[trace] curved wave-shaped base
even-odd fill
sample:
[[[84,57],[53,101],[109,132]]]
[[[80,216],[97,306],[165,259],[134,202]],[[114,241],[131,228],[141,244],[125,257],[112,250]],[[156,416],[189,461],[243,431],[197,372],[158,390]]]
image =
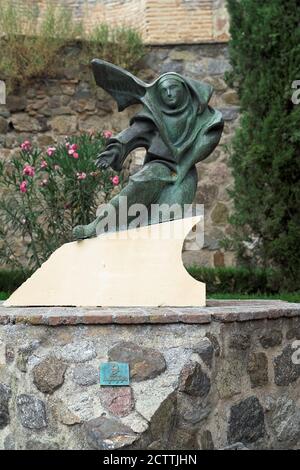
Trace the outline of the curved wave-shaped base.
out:
[[[205,306],[205,284],[197,281],[188,274],[183,265],[181,256],[184,239],[189,232],[200,220],[201,215],[118,232],[103,234],[95,238],[65,244],[55,251],[45,263],[24,283],[16,290],[4,304],[6,306],[104,306],[126,307],[150,306]]]

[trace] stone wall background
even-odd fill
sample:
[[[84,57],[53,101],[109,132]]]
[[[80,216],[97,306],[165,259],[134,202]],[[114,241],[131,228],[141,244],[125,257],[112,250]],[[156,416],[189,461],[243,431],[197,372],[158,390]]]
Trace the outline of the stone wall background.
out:
[[[122,448],[174,450],[239,448],[260,449],[298,449],[300,444],[300,411],[299,392],[300,366],[292,362],[295,340],[300,338],[299,315],[292,318],[276,318],[280,313],[280,306],[268,320],[261,320],[239,321],[226,323],[214,320],[211,324],[117,325],[37,326],[19,322],[0,325],[0,449],[106,449]],[[99,387],[99,365],[108,360],[129,362],[132,378],[129,387]]]
[[[52,4],[60,7],[63,2],[64,8],[72,9],[75,20],[82,20],[86,31],[91,30],[94,26],[102,22],[107,22],[112,25],[126,24],[135,28],[140,32],[146,44],[159,44],[192,43],[212,41],[228,41],[228,16],[224,0],[104,0],[63,0],[51,0]],[[12,0],[17,4],[26,5],[33,4],[38,6],[41,14],[50,0]]]
[[[210,266],[225,266],[234,264],[233,252],[226,252],[220,248],[220,240],[231,231],[227,219],[232,207],[227,191],[233,183],[227,163],[226,147],[230,142],[239,120],[239,106],[236,92],[228,87],[224,80],[224,73],[230,69],[227,45],[223,43],[181,46],[166,46],[162,47],[152,46],[140,64],[139,77],[147,81],[152,81],[163,72],[174,71],[190,77],[210,83],[214,87],[215,91],[210,104],[222,112],[225,120],[225,127],[220,144],[209,158],[198,164],[199,181],[196,202],[205,205],[205,246],[201,251],[195,241],[195,234],[191,233],[186,240],[183,259],[185,263],[190,265],[194,263]],[[64,139],[64,135],[74,135],[84,131],[110,129],[116,133],[127,127],[131,116],[138,110],[137,106],[129,108],[121,113],[117,112],[116,105],[109,95],[92,83],[89,68],[76,62],[79,46],[74,45],[66,49],[67,56],[74,58],[71,66],[60,65],[57,71],[57,78],[36,80],[26,89],[19,89],[16,94],[7,97],[7,105],[0,105],[0,158],[7,159],[17,151],[21,142],[28,139],[44,148]],[[131,173],[136,171],[142,163],[144,150],[137,150],[128,162]]]

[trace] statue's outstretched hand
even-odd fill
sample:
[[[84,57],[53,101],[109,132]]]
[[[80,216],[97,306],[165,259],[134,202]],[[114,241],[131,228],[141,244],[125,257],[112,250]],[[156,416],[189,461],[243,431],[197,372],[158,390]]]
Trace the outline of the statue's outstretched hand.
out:
[[[114,163],[118,157],[118,153],[117,149],[113,148],[108,150],[107,150],[99,154],[96,160],[96,166],[101,169],[106,169]]]

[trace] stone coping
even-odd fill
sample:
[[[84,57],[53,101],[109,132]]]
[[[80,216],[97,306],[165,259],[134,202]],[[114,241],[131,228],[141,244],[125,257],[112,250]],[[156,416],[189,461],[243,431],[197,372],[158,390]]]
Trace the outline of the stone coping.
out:
[[[274,319],[286,317],[300,317],[300,303],[290,303],[282,301],[258,300],[209,300],[206,307],[140,307],[132,308],[124,307],[97,308],[91,307],[87,308],[75,307],[4,307],[0,301],[0,324],[13,324],[17,323],[52,326],[86,324],[84,325],[110,324],[127,325],[136,324],[170,324],[174,323],[195,324],[207,324],[213,321],[224,322],[239,322],[264,319]]]

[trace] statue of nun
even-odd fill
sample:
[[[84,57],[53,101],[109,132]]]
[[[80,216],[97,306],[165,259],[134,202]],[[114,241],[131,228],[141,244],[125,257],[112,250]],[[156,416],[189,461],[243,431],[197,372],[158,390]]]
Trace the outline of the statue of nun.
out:
[[[119,215],[125,200],[128,209],[134,205],[141,204],[150,209],[151,205],[174,204],[184,207],[194,201],[198,180],[196,164],[208,157],[218,144],[223,130],[224,123],[220,112],[211,108],[208,104],[213,91],[212,87],[208,84],[184,77],[172,72],[163,74],[151,84],[146,83],[125,70],[102,60],[94,59],[92,65],[94,76],[97,84],[109,93],[117,102],[119,112],[134,104],[142,104],[142,109],[131,119],[129,127],[107,141],[106,149],[97,157],[96,164],[98,168],[104,169],[110,167],[116,171],[121,171],[126,158],[134,149],[143,147],[147,150],[142,168],[129,178],[128,184],[103,208],[92,223],[75,227],[73,231],[75,240],[97,236],[108,228],[101,222],[108,217],[110,209]],[[122,227],[117,216],[115,230],[127,229],[136,216],[128,214]],[[149,215],[142,225],[165,221],[152,215],[149,209]]]

